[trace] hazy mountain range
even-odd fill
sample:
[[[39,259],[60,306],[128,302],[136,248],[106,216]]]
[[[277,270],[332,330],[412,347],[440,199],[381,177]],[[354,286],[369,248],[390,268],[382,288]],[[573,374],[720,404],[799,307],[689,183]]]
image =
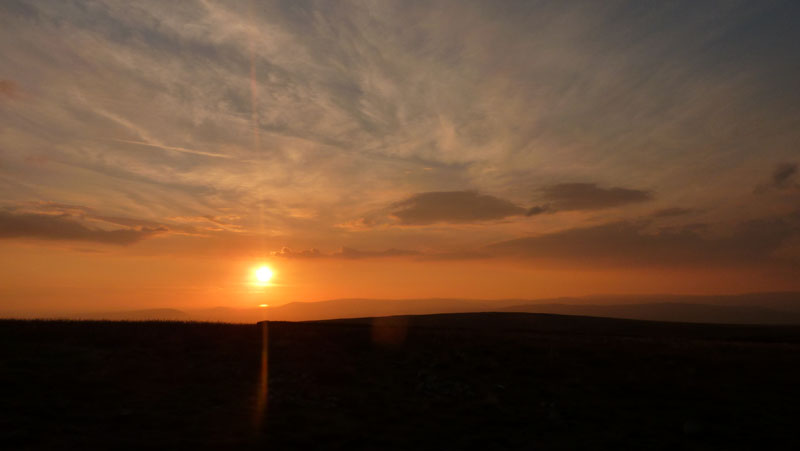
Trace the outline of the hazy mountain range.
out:
[[[493,312],[528,312],[663,321],[745,324],[800,324],[800,292],[779,292],[732,295],[604,295],[540,299],[467,300],[463,299],[406,299],[390,300],[368,299],[340,299],[316,302],[294,302],[275,307],[240,309],[224,307],[184,310],[166,308],[142,310],[98,312],[74,312],[50,315],[50,317],[89,319],[210,321],[249,323],[268,319],[279,321],[303,321],[348,318],[446,313]],[[4,317],[30,317],[35,315],[8,312],[0,314]]]

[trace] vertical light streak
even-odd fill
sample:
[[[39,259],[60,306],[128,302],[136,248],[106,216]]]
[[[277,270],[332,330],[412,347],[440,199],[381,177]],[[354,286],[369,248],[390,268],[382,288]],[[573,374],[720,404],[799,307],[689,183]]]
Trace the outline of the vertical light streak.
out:
[[[263,163],[263,158],[260,147],[260,133],[258,109],[258,87],[255,61],[257,38],[255,30],[257,30],[256,15],[256,5],[255,0],[250,3],[250,16],[254,22],[249,36],[250,70],[251,116],[253,139],[253,150],[256,159]],[[264,418],[267,410],[269,373],[268,354],[268,324],[265,317],[259,324],[261,332],[261,353],[255,417],[255,432],[260,435],[263,429]],[[264,208],[264,184],[262,179],[259,188],[258,205],[259,223],[261,240],[260,244],[262,256],[266,256]]]
[[[268,321],[263,321],[258,324],[261,332],[261,355],[259,377],[259,382],[256,407],[255,424],[257,434],[262,430],[264,418],[267,409],[268,397],[268,338]]]

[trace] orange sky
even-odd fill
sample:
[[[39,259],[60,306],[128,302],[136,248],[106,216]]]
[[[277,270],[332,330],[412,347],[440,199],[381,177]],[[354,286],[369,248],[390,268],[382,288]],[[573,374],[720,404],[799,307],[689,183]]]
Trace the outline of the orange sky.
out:
[[[677,2],[649,7],[636,2],[509,2],[505,5],[467,1],[307,4],[300,2],[118,2],[108,0],[81,7],[62,2],[3,2],[0,12],[0,311],[112,310],[161,307],[247,306],[348,297],[391,298],[532,298],[604,293],[732,293],[750,291],[800,290],[800,181],[797,146],[800,141],[798,37],[790,3],[752,4]],[[252,270],[264,263],[277,273],[270,287],[253,287]]]
[[[2,298],[5,311],[14,312],[58,312],[156,308],[165,306],[188,309],[222,306],[237,308],[252,307],[262,303],[277,305],[293,301],[310,301],[349,297],[380,298],[451,297],[481,299],[520,298],[525,299],[605,293],[736,293],[763,290],[765,286],[777,290],[799,289],[798,285],[785,275],[749,270],[655,269],[584,269],[554,268],[522,262],[491,259],[468,261],[410,261],[400,258],[349,260],[330,258],[308,259],[263,258],[131,256],[122,251],[103,253],[83,252],[68,248],[46,247],[36,243],[17,243],[4,245]],[[261,264],[266,264],[276,273],[268,286],[259,286],[252,272]]]

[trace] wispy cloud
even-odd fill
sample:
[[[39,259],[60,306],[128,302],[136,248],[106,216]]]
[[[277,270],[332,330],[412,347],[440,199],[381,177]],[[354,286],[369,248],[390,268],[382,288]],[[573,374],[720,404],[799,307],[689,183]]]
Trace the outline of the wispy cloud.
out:
[[[651,216],[658,218],[677,217],[690,214],[696,211],[691,209],[680,207],[668,207],[670,208],[665,208],[654,211]]]
[[[800,192],[800,181],[798,181],[798,167],[797,163],[791,162],[780,162],[773,169],[770,177],[767,181],[757,184],[753,191],[756,194],[783,193]]]
[[[228,159],[234,158],[231,155],[215,153],[180,147],[168,146],[138,141],[115,139],[113,141],[124,143],[133,144],[165,150],[210,157]]]
[[[798,165],[795,163],[790,163],[786,162],[778,165],[773,172],[772,179],[773,184],[776,188],[781,189],[788,187],[792,181],[796,176],[798,172]]]
[[[98,228],[92,228],[68,217],[42,214],[35,214],[25,213],[17,214],[0,210],[0,239],[33,239],[57,241],[85,241],[105,244],[128,245],[167,231],[164,227],[151,228],[147,227],[130,228],[106,230]]]

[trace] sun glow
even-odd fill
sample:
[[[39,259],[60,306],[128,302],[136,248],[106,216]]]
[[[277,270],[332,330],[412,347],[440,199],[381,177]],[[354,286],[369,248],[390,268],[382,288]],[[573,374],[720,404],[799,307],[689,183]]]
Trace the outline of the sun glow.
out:
[[[273,271],[269,267],[265,266],[261,266],[254,270],[255,279],[261,284],[266,284],[270,281],[273,276]]]

